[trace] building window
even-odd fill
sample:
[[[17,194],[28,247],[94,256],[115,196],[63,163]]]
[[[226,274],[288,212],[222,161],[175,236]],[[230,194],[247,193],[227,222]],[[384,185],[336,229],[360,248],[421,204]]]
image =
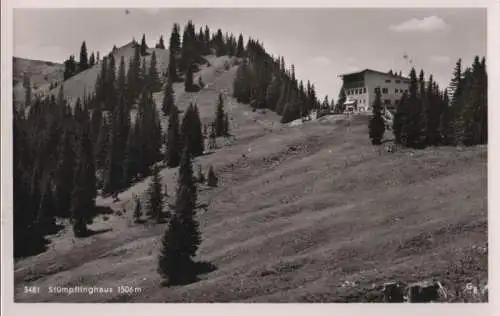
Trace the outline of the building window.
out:
[[[382,92],[383,94],[387,94],[388,93],[388,89],[386,88],[382,88]]]
[[[399,93],[399,89],[395,89],[395,94],[398,94]]]
[[[395,82],[396,84],[400,84],[402,82],[400,80],[396,80]]]
[[[363,93],[366,93],[366,88],[363,88]]]
[[[385,83],[391,83],[391,80],[387,79],[386,81],[385,79]]]
[[[384,101],[385,106],[386,105],[390,105],[391,104],[391,100],[387,99],[385,100]]]

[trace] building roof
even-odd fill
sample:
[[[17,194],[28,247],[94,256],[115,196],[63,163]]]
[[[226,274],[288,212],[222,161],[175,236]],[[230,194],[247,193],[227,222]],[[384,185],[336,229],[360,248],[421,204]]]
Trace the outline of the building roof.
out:
[[[408,80],[409,78],[406,77],[393,74],[389,74],[388,72],[383,72],[370,69],[366,69],[354,72],[337,75],[340,77],[343,77],[349,75],[357,74],[361,74],[366,72],[370,72],[394,77]]]

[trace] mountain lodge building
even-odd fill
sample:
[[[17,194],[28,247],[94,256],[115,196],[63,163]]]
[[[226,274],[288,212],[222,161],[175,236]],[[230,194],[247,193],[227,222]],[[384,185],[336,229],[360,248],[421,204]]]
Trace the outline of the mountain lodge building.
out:
[[[409,86],[409,79],[405,77],[394,74],[382,72],[370,69],[366,69],[361,71],[339,75],[343,81],[342,89],[345,89],[346,99],[345,103],[347,111],[371,111],[372,105],[375,99],[375,92],[376,88],[381,88],[381,93],[382,105],[387,109],[391,110],[395,109],[404,92],[408,92]]]

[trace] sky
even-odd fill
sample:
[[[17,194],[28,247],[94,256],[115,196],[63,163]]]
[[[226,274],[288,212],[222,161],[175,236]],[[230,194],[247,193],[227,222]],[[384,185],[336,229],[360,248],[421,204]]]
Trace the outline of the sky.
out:
[[[188,20],[192,20],[196,27],[208,25],[213,33],[219,28],[235,35],[242,33],[246,41],[249,36],[262,42],[269,53],[275,56],[283,56],[287,65],[294,64],[297,78],[305,82],[309,80],[315,85],[319,98],[326,96],[337,98],[342,81],[337,75],[367,68],[381,71],[400,70],[407,75],[412,65],[419,71],[423,68],[427,76],[430,72],[442,87],[447,86],[451,78],[453,68],[458,58],[462,58],[464,65],[470,65],[475,55],[486,56],[486,10],[478,8],[381,9],[357,8],[313,8],[309,9],[261,8],[228,9],[218,8],[205,9],[197,8],[130,9],[129,15],[125,9],[94,9],[14,9],[14,56],[33,59],[62,62],[72,53],[78,58],[81,44],[85,39],[88,51],[109,52],[114,44],[118,47],[131,41],[134,36],[138,40],[145,34],[148,45],[154,46],[162,34],[167,45],[173,23],[178,22],[182,29]],[[403,58],[405,54],[410,58]]]

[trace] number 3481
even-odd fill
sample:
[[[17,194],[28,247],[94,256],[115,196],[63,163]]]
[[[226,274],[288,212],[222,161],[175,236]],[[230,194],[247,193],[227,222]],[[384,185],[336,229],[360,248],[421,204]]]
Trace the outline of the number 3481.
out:
[[[24,293],[27,294],[39,294],[40,292],[40,288],[36,286],[25,286],[24,289]]]

